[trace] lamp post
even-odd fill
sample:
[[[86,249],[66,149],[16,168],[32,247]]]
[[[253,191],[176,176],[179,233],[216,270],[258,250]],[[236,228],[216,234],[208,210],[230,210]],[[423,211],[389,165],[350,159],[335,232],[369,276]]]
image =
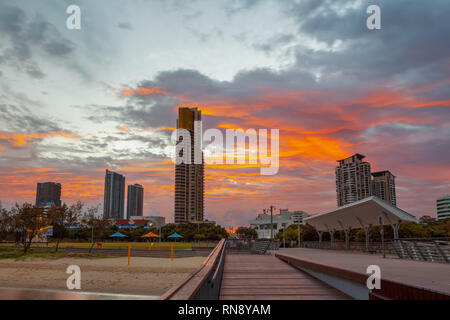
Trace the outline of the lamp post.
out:
[[[386,258],[385,250],[384,235],[384,220],[382,216],[379,217],[380,228],[381,238],[382,250],[383,258]]]
[[[273,209],[275,209],[275,208],[272,204],[270,207],[270,215],[271,227],[271,231],[270,236],[272,242],[273,240]]]
[[[161,241],[161,226],[160,224],[158,230],[159,228],[159,244]],[[153,226],[153,222],[151,222],[148,224],[151,228]]]

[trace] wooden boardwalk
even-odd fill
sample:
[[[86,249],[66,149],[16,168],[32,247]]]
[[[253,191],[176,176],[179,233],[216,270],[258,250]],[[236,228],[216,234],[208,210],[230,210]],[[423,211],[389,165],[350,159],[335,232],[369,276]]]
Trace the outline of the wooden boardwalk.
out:
[[[250,299],[255,300],[274,299],[287,300],[341,300],[350,299],[350,297],[280,260],[272,255],[240,254],[227,254],[225,262],[220,294],[220,300],[229,300],[233,299],[240,300]]]

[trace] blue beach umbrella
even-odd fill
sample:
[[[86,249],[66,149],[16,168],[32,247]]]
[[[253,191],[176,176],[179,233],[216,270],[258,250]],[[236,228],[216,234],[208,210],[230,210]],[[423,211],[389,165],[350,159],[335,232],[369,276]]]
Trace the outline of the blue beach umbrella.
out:
[[[109,236],[115,238],[120,238],[127,237],[127,236],[119,232],[117,232]]]
[[[169,238],[171,238],[175,239],[175,242],[177,238],[183,238],[183,236],[175,232],[175,233],[172,234],[167,237]]]

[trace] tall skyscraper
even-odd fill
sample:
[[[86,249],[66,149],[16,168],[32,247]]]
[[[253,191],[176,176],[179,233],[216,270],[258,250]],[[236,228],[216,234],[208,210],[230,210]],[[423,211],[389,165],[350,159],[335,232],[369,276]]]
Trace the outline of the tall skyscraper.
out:
[[[53,182],[47,182],[43,183],[37,183],[36,200],[36,205],[49,205],[53,204],[57,206],[61,206],[61,184]]]
[[[112,171],[106,170],[105,178],[104,199],[104,211],[103,215],[104,219],[124,219],[124,209],[125,187],[125,178],[124,176]]]
[[[386,170],[387,171],[381,171],[372,173],[373,180],[372,181],[372,194],[396,207],[396,199],[395,180],[395,176],[391,172]]]
[[[127,200],[127,219],[130,219],[130,217],[135,216],[143,216],[143,192],[144,190],[142,185],[138,184],[133,184],[135,185],[128,185]]]
[[[438,220],[442,220],[450,218],[450,195],[447,195],[437,199],[436,203],[437,207],[437,214]]]
[[[201,164],[194,164],[195,145],[199,146],[202,137],[201,120],[201,111],[196,108],[179,108],[178,112],[177,129],[186,129],[190,134],[190,141],[185,141],[180,138],[177,140],[176,152],[188,160],[188,154],[183,154],[182,147],[185,150],[190,150],[190,163],[175,164],[175,215],[174,219],[175,223],[186,222],[195,222],[204,220],[204,171],[203,152],[201,152]],[[195,125],[196,120],[199,125]]]
[[[336,168],[336,180],[337,202],[338,206],[342,206],[368,197],[372,195],[371,188],[371,174],[370,163],[361,160],[365,158],[365,156],[360,154],[356,154],[343,160],[338,160],[339,164]]]

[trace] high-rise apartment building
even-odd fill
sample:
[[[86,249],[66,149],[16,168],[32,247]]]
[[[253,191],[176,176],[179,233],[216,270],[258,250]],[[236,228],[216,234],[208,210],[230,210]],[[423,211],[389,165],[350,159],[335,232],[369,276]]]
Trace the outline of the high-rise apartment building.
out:
[[[373,172],[372,175],[373,179],[372,180],[372,194],[396,207],[396,199],[395,180],[395,176],[389,171],[380,171],[378,172]]]
[[[175,223],[186,222],[195,222],[204,220],[204,171],[203,152],[199,149],[197,150],[200,160],[195,159],[195,147],[200,148],[201,146],[202,133],[201,124],[201,111],[196,108],[178,108],[177,129],[186,129],[190,134],[190,138],[186,139],[178,138],[176,149],[177,154],[185,159],[184,163],[176,164],[175,169],[175,215],[174,219]],[[187,162],[190,158],[190,163],[185,163]]]
[[[135,185],[128,185],[127,196],[127,219],[131,219],[129,218],[133,216],[135,217],[139,216],[143,216],[143,192],[144,190],[142,185],[138,184],[133,184]]]
[[[450,195],[446,195],[436,200],[437,210],[437,214],[438,220],[443,220],[449,218],[450,218]]]
[[[336,180],[337,202],[338,206],[342,206],[368,197],[372,195],[371,172],[370,164],[362,160],[366,157],[360,154],[356,154],[343,160],[338,160],[339,164],[336,168]]]
[[[61,206],[61,184],[53,182],[47,182],[43,183],[37,183],[36,200],[36,205],[44,206],[45,205],[51,205],[53,204],[57,206]]]
[[[104,195],[104,209],[103,215],[104,219],[124,219],[124,209],[125,187],[125,178],[124,176],[112,171],[106,170],[105,178]]]

